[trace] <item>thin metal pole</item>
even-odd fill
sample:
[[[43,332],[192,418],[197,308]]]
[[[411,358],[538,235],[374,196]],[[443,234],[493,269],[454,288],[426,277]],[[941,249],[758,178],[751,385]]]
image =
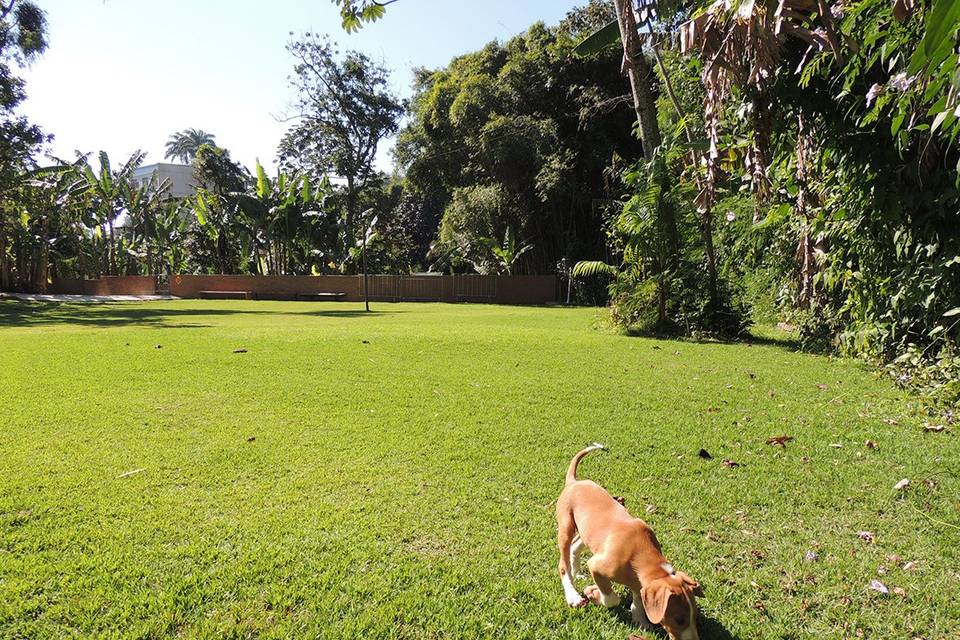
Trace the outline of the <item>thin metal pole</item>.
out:
[[[367,245],[367,238],[365,233],[362,254],[363,276],[364,293],[365,311],[370,312],[368,292],[368,279],[366,255]]]

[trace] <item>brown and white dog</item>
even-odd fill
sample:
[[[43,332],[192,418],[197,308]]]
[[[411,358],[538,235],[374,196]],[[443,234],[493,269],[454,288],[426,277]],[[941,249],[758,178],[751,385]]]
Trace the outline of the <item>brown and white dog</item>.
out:
[[[573,607],[585,606],[588,600],[612,609],[621,602],[613,587],[614,582],[624,585],[633,593],[631,612],[634,622],[648,629],[654,624],[660,624],[673,640],[698,640],[696,596],[703,596],[699,584],[683,572],[674,571],[664,556],[654,533],[643,520],[635,518],[604,489],[593,481],[576,479],[579,461],[590,452],[605,448],[598,443],[577,453],[570,462],[564,488],[557,502],[558,544],[560,554],[559,571],[567,603]],[[574,571],[579,565],[579,555],[585,545],[594,555],[586,562],[595,583],[584,590],[585,598],[578,592],[573,583]]]

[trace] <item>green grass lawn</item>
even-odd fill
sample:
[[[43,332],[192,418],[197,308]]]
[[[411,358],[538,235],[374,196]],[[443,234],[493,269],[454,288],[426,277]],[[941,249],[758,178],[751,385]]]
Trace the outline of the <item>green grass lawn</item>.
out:
[[[611,448],[584,461],[580,475],[599,481],[653,526],[673,564],[703,582],[703,638],[960,638],[960,454],[955,429],[926,434],[909,410],[909,398],[856,363],[794,352],[783,344],[702,344],[623,337],[606,328],[600,310],[452,305],[377,304],[369,316],[348,304],[183,301],[94,306],[40,305],[0,301],[0,638],[23,637],[626,638],[633,630],[626,609],[567,609],[556,572],[554,504],[570,456],[594,439]],[[764,442],[784,433],[796,437],[784,450]],[[869,589],[872,579],[887,585],[888,596]],[[904,491],[893,489],[903,477],[912,481]]]

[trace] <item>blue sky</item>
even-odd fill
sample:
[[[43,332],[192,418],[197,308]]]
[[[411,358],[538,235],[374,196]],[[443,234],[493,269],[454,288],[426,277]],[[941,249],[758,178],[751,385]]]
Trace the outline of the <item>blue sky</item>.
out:
[[[255,158],[271,167],[277,144],[286,126],[275,119],[285,114],[292,95],[286,82],[292,63],[284,47],[291,31],[328,33],[344,48],[361,50],[393,70],[394,90],[403,97],[409,96],[413,66],[440,67],[457,54],[477,49],[492,39],[506,40],[539,19],[553,25],[581,1],[560,0],[400,0],[389,7],[385,19],[351,35],[342,32],[336,8],[327,0],[84,0],[36,0],[49,16],[50,48],[26,73],[28,98],[21,111],[56,137],[52,150],[62,157],[73,158],[73,150],[92,151],[106,150],[116,162],[139,148],[148,152],[147,162],[163,161],[163,145],[170,133],[192,126],[216,134],[219,145],[229,148],[234,158],[252,168]],[[377,159],[381,169],[390,168],[386,144]]]

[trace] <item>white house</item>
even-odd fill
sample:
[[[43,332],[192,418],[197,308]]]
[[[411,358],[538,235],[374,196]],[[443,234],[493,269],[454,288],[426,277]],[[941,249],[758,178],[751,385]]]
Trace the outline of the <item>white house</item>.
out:
[[[170,185],[169,195],[176,198],[191,197],[196,194],[196,185],[194,179],[192,165],[165,163],[155,163],[137,168],[134,172],[132,181],[137,187],[142,186],[154,178],[158,183],[168,180]]]

